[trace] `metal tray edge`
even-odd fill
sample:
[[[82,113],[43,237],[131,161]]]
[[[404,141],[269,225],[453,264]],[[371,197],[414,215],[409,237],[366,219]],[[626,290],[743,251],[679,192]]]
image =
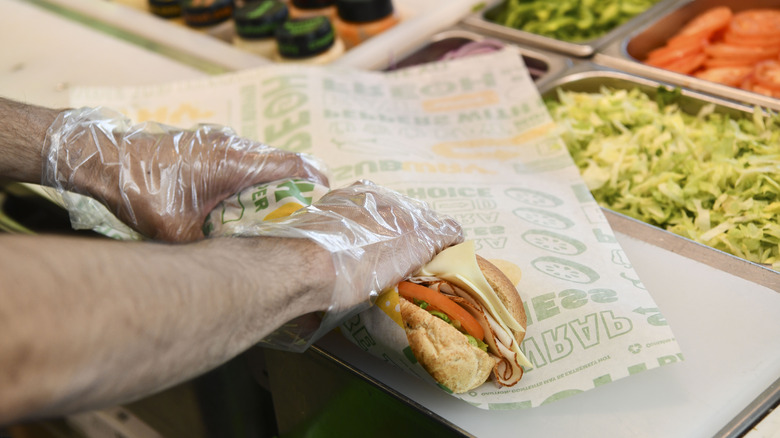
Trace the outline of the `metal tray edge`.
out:
[[[662,0],[644,12],[634,17],[601,37],[591,40],[578,43],[560,40],[504,26],[487,21],[484,17],[485,12],[495,7],[504,0],[490,0],[482,7],[463,18],[461,24],[515,42],[520,42],[563,54],[580,58],[588,58],[593,56],[612,41],[620,37],[641,23],[660,15],[679,0]]]

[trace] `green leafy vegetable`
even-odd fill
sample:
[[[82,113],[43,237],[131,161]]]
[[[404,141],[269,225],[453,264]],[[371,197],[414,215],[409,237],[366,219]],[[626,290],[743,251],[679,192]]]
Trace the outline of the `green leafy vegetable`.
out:
[[[429,305],[430,304],[425,301],[414,298],[414,304],[418,306],[423,309],[427,309],[427,308]]]
[[[466,334],[466,336],[470,345],[474,346],[486,352],[487,352],[488,346],[486,343],[470,335]]]
[[[558,1],[542,0],[505,0],[498,8],[486,14],[485,19],[505,26],[561,40],[575,42],[596,39],[653,6],[658,0],[562,0]]]
[[[449,316],[442,312],[434,310],[428,312],[430,313],[430,314],[439,318],[448,323],[452,323],[452,321],[449,317]]]
[[[770,265],[780,271],[780,116],[758,110],[743,117],[718,113],[714,105],[706,105],[696,115],[683,112],[677,105],[665,99],[660,105],[639,89],[625,90],[603,88],[599,93],[583,93],[558,90],[557,97],[545,100],[551,115],[559,125],[562,137],[596,200],[605,207],[753,262]]]
[[[659,108],[663,108],[670,105],[677,104],[679,101],[682,95],[681,89],[676,87],[671,89],[661,86],[659,86],[656,91],[655,100]]]

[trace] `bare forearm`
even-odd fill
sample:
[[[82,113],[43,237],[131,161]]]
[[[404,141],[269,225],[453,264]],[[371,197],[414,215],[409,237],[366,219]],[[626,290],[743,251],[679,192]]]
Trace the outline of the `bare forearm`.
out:
[[[84,242],[60,237],[0,236],[0,334],[0,405],[0,424],[34,416],[53,415],[130,400],[201,373],[231,358],[294,317],[326,307],[333,281],[330,257],[308,241],[266,238],[248,239],[217,239],[186,245],[119,242],[97,239]],[[299,272],[310,273],[302,279]]]
[[[15,102],[0,97],[0,152],[0,177],[23,182],[36,183],[41,183],[41,150],[43,146],[46,132],[48,128],[57,116],[60,111]]]

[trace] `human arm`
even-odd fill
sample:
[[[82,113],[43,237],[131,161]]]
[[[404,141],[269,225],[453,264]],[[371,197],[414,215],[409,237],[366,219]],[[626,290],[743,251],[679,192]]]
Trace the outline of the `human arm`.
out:
[[[0,424],[38,416],[61,415],[79,410],[125,402],[179,382],[214,367],[269,335],[283,323],[314,311],[326,311],[318,330],[296,333],[308,342],[338,324],[347,313],[367,308],[380,291],[415,271],[442,249],[463,239],[458,223],[438,215],[423,204],[372,184],[358,184],[329,192],[317,203],[286,218],[257,227],[257,237],[218,237],[187,244],[173,244],[39,236],[0,236],[0,366]]]
[[[0,178],[6,178],[13,181],[29,183],[40,183],[42,166],[41,149],[44,143],[47,130],[55,120],[60,110],[41,107],[25,104],[0,97],[0,149]]]
[[[0,351],[0,425],[27,418],[57,415],[128,401],[183,381],[219,365],[263,338],[287,320],[326,307],[333,287],[333,269],[329,253],[306,239],[240,238],[211,239],[184,245],[43,236],[3,236],[0,242]]]

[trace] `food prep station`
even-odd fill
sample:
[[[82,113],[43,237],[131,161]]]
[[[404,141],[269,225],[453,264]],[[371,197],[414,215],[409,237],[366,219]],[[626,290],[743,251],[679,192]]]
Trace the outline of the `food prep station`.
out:
[[[308,433],[343,436],[370,428],[364,436],[416,436],[485,436],[496,433],[511,436],[644,436],[653,437],[766,436],[750,430],[757,424],[777,433],[780,423],[770,412],[780,401],[780,278],[780,272],[689,240],[605,208],[606,215],[629,259],[671,324],[686,358],[682,363],[643,373],[545,406],[517,411],[483,411],[472,407],[362,351],[334,331],[303,355],[255,348],[246,354],[258,360],[256,380],[271,390],[280,436],[302,436]],[[376,70],[391,70],[432,61],[468,43],[489,40],[516,46],[543,97],[554,98],[557,89],[597,93],[602,87],[640,90],[653,98],[660,88],[682,88],[681,107],[692,114],[709,103],[728,115],[750,114],[755,106],[780,110],[780,100],[642,64],[642,59],[694,15],[713,6],[728,5],[736,11],[754,7],[780,7],[777,1],[664,0],[597,39],[572,43],[504,27],[488,19],[501,2],[432,2],[428,5],[398,0],[406,20],[395,29],[346,53],[333,65]],[[67,88],[76,85],[138,85],[194,78],[263,66],[269,61],[238,49],[216,37],[150,15],[136,2],[97,0],[0,0],[0,25],[3,41],[18,41],[0,55],[0,92],[3,96],[54,107],[67,106]],[[0,198],[6,214],[25,222],[24,211],[7,211],[16,196],[12,193]],[[389,414],[393,421],[377,424],[376,417]],[[56,33],[56,43],[45,35]]]

